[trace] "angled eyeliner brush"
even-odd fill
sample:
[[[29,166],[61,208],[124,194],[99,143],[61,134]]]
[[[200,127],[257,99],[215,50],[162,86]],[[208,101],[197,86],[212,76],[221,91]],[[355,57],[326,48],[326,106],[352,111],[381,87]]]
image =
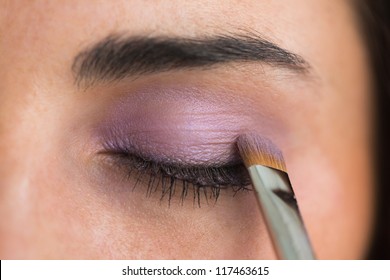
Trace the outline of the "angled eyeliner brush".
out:
[[[246,134],[238,137],[237,144],[240,154],[244,163],[248,170],[262,214],[266,222],[268,231],[272,239],[274,247],[280,259],[315,259],[313,251],[299,211],[296,199],[287,174],[284,160],[281,152],[270,140],[251,134]]]

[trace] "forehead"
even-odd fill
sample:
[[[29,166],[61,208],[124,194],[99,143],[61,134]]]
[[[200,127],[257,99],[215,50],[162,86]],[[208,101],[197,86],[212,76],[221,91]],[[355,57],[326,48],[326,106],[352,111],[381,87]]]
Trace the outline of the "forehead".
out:
[[[139,35],[185,35],[191,37],[199,35],[219,33],[241,30],[261,33],[274,40],[287,43],[295,41],[303,35],[315,38],[314,34],[310,35],[310,31],[315,31],[317,38],[323,38],[329,28],[336,26],[344,28],[353,25],[349,1],[325,0],[312,1],[308,0],[296,0],[274,1],[270,0],[248,1],[202,1],[181,1],[177,0],[169,1],[98,1],[7,1],[3,1],[1,19],[7,23],[3,25],[3,31],[8,27],[24,27],[27,32],[36,30],[53,35],[55,30],[63,32],[72,32],[74,38],[81,35],[87,38],[101,36],[108,32],[121,31]],[[56,32],[60,35],[65,33]]]
[[[276,43],[285,48],[302,56],[313,65],[319,76],[331,86],[338,86],[338,78],[348,79],[347,73],[354,72],[350,77],[356,77],[355,70],[365,68],[355,64],[364,63],[364,46],[359,35],[353,8],[349,1],[327,0],[298,0],[274,1],[270,0],[248,1],[167,1],[132,1],[4,1],[0,19],[0,37],[6,49],[15,49],[15,56],[20,57],[24,55],[31,61],[42,64],[42,56],[46,57],[47,63],[57,62],[56,66],[69,68],[74,57],[83,48],[113,33],[120,33],[132,35],[194,37],[224,33],[247,32],[257,34]],[[9,58],[14,60],[9,52]]]

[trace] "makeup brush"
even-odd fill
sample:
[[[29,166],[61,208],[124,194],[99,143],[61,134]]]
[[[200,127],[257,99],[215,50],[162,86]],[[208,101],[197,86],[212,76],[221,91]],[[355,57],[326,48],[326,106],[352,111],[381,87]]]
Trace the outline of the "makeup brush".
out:
[[[281,152],[269,139],[260,137],[252,134],[245,134],[238,137],[237,144],[240,154],[244,163],[248,170],[256,195],[257,200],[264,218],[275,249],[280,259],[315,259],[312,248],[300,214],[295,196],[287,174],[284,160]]]

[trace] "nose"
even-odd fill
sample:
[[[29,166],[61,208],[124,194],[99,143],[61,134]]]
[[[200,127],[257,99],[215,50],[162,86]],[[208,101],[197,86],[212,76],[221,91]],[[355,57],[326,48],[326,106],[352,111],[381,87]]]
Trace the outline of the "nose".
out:
[[[7,172],[5,176],[1,175],[0,200],[0,259],[11,259],[28,258],[32,250],[31,246],[33,243],[31,239],[33,235],[32,233],[35,229],[31,197],[30,196],[28,182],[25,178],[21,177],[18,178],[15,173]]]
[[[34,249],[37,243],[38,229],[42,224],[39,220],[40,215],[38,209],[38,205],[44,198],[42,195],[36,179],[39,178],[38,173],[38,167],[42,165],[44,152],[42,149],[40,135],[38,127],[40,127],[27,105],[33,102],[27,103],[25,99],[25,92],[20,91],[17,86],[11,88],[9,80],[0,78],[2,84],[2,88],[5,95],[1,97],[0,112],[0,233],[0,259],[7,259],[32,258]],[[26,85],[25,89],[30,89]]]

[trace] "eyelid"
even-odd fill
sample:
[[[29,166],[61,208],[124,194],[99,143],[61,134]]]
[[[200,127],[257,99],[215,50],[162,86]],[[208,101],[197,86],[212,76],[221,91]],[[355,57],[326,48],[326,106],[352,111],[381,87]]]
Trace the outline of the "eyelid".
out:
[[[120,127],[112,126],[109,131],[107,139],[102,140],[104,151],[109,151],[113,153],[120,153],[137,156],[150,161],[178,166],[205,167],[209,166],[216,167],[227,165],[232,165],[241,162],[234,139],[230,141],[222,140],[210,143],[211,139],[203,139],[197,143],[180,142],[169,143],[157,141],[151,141],[147,134],[131,133],[126,133],[127,130]],[[192,132],[186,132],[188,135]]]
[[[132,154],[138,154],[155,159],[159,156],[163,160],[169,159],[174,162],[179,160],[194,164],[205,164],[219,160],[222,164],[239,158],[231,152],[235,147],[235,138],[249,129],[259,131],[265,134],[276,126],[273,118],[264,117],[267,102],[263,102],[256,106],[244,95],[224,89],[201,86],[158,85],[153,85],[140,87],[130,91],[112,104],[103,120],[96,129],[97,135],[101,137],[103,142],[125,142],[122,146],[126,146]]]
[[[187,182],[200,187],[215,186],[221,187],[232,186],[242,187],[247,186],[250,182],[245,166],[241,163],[232,163],[221,166],[203,165],[197,166],[177,164],[157,162],[124,152],[112,152],[108,151],[104,153],[115,159],[116,164],[126,167],[130,173],[133,169],[154,175],[159,175],[173,178]]]
[[[233,191],[233,195],[242,190],[250,190],[249,186],[250,182],[248,174],[245,168],[242,164],[215,167],[211,166],[195,167],[191,166],[175,165],[161,163],[145,160],[139,157],[123,153],[106,151],[99,153],[109,158],[110,165],[115,167],[115,170],[119,171],[125,179],[125,184],[129,184],[129,189],[141,188],[145,188],[147,197],[159,190],[161,191],[161,199],[167,198],[170,203],[174,195],[180,195],[180,199],[183,203],[187,195],[192,196],[195,204],[196,200],[200,208],[201,197],[217,201],[221,191]]]

